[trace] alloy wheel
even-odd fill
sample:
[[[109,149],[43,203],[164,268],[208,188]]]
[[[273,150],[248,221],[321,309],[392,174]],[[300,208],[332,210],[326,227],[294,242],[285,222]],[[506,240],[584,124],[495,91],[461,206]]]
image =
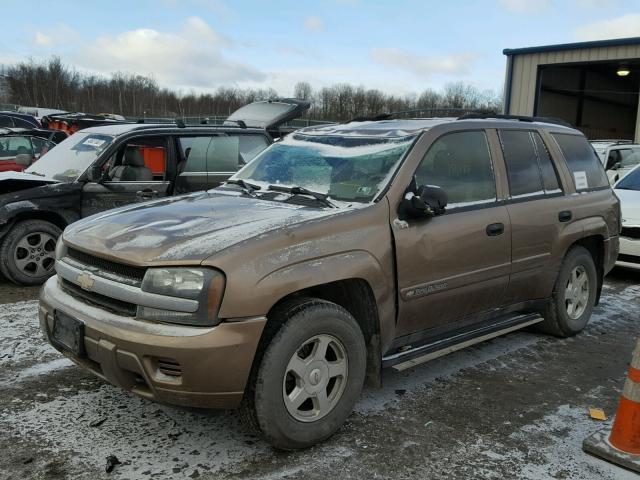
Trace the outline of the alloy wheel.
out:
[[[318,420],[332,411],[342,396],[346,385],[348,374],[348,357],[344,346],[337,338],[326,334],[322,334],[313,337],[303,343],[292,356],[287,366],[283,381],[283,397],[285,405],[290,415],[297,420],[303,422],[310,422]]]
[[[24,236],[16,245],[13,256],[14,263],[17,269],[22,273],[30,277],[37,278],[43,277],[51,273],[55,264],[55,252],[56,240],[51,234],[44,232],[33,232]]]

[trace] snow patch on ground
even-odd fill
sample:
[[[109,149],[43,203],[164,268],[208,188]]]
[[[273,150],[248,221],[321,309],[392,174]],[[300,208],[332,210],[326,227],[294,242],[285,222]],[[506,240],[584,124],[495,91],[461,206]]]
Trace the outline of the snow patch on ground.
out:
[[[34,300],[1,305],[0,312],[0,379],[4,377],[8,369],[22,363],[32,363],[44,362],[58,358],[59,354],[54,348],[44,341],[39,325],[38,312],[38,302]]]
[[[590,478],[618,480],[638,480],[637,474],[626,470],[587,454],[582,451],[582,441],[597,431],[603,430],[610,431],[611,422],[596,422],[590,419],[585,408],[567,405],[562,405],[554,412],[546,416],[533,425],[528,425],[522,428],[520,432],[512,435],[513,438],[526,442],[531,442],[531,438],[539,439],[536,444],[544,443],[546,445],[537,451],[544,461],[539,464],[530,462],[522,465],[522,477],[534,479],[549,478],[584,478],[585,472],[591,472]],[[563,442],[558,442],[558,432],[565,432]]]

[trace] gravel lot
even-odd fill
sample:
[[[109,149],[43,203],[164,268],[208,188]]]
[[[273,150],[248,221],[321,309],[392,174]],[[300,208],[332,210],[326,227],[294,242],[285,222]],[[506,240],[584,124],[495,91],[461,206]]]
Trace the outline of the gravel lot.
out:
[[[0,279],[0,454],[0,477],[9,479],[190,478],[336,478],[486,478],[631,479],[637,476],[582,453],[581,441],[593,432],[610,427],[633,348],[640,331],[640,273],[616,270],[607,279],[602,301],[585,333],[566,341],[529,332],[516,332],[401,373],[385,371],[382,390],[367,390],[346,425],[326,443],[302,452],[278,453],[245,429],[233,412],[198,411],[153,404],[104,383],[77,368],[44,342],[37,326],[37,289],[12,287]],[[587,407],[602,407],[611,419],[603,423],[588,418]],[[106,456],[115,454],[122,463],[109,474],[105,473]]]

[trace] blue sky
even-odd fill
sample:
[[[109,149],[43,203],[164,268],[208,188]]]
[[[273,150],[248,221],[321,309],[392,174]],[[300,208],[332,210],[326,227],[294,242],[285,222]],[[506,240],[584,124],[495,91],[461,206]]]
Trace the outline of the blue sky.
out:
[[[394,0],[325,0],[321,2],[285,0],[268,2],[253,0],[226,0],[86,1],[59,0],[55,2],[0,0],[3,22],[0,44],[0,65],[58,55],[67,63],[82,71],[107,75],[117,70],[153,76],[160,85],[183,91],[209,91],[222,86],[275,88],[281,95],[291,95],[296,81],[307,80],[316,88],[339,82],[347,82],[401,94],[418,93],[427,88],[441,88],[446,82],[462,80],[484,89],[500,90],[503,81],[505,60],[501,50],[508,48],[599,39],[640,36],[640,0],[488,0],[466,1]]]

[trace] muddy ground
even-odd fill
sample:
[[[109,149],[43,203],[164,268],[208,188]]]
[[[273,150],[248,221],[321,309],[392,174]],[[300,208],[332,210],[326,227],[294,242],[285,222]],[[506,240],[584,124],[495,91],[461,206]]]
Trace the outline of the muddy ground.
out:
[[[562,340],[529,332],[516,332],[401,373],[385,371],[382,390],[367,390],[346,425],[330,441],[305,451],[293,453],[277,452],[246,430],[233,412],[213,412],[182,409],[150,403],[97,380],[69,362],[44,343],[37,326],[37,289],[16,288],[0,281],[0,479],[38,479],[257,478],[280,479],[423,478],[632,479],[638,476],[582,453],[581,441],[593,432],[610,427],[633,348],[640,331],[640,274],[617,269],[607,279],[602,301],[585,333],[571,339]],[[602,407],[610,419],[601,423],[588,417],[587,408]],[[106,456],[114,455],[122,462],[109,474],[105,473]]]

